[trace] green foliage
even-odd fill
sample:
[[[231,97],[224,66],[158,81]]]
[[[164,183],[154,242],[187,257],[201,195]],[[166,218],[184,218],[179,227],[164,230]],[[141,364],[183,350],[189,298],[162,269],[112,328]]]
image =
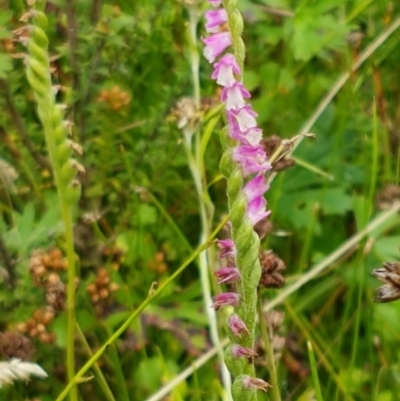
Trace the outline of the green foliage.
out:
[[[78,177],[82,184],[82,198],[74,210],[75,257],[80,275],[76,283],[77,320],[94,354],[148,296],[151,287],[165,283],[197,246],[202,229],[198,198],[174,110],[179,99],[193,94],[187,27],[189,15],[182,2],[149,0],[134,2],[123,0],[101,2],[87,0],[75,2],[51,1],[46,7],[53,84],[61,85],[56,96],[57,103],[65,103],[69,138],[83,145],[83,156],[78,159],[87,171]],[[310,129],[317,138],[303,140],[293,153],[298,165],[277,174],[267,195],[274,230],[262,240],[262,249],[273,249],[287,264],[287,285],[293,284],[381,213],[375,196],[389,183],[398,184],[398,157],[400,32],[398,28],[378,46],[368,59],[347,81]],[[32,258],[36,250],[47,255],[57,247],[64,259],[66,246],[55,186],[47,160],[46,147],[32,92],[25,77],[23,28],[26,24],[18,20],[27,10],[21,1],[0,5],[0,279],[1,331],[15,331],[49,306],[52,293],[60,303],[45,331],[54,335],[54,341],[43,342],[38,334],[31,337],[37,349],[34,358],[49,374],[49,379],[0,389],[0,399],[30,399],[55,400],[66,386],[64,360],[66,341],[65,293],[66,271],[49,268],[40,278],[33,275]],[[374,303],[374,292],[379,284],[369,273],[384,262],[399,260],[400,234],[398,217],[393,217],[374,229],[360,243],[330,263],[329,268],[284,300],[285,320],[278,334],[288,339],[277,369],[281,393],[286,400],[308,400],[315,394],[306,352],[306,341],[312,342],[323,400],[397,400],[399,392],[397,345],[400,331],[400,305]],[[274,134],[289,140],[304,127],[322,98],[380,33],[400,17],[400,6],[396,1],[338,0],[266,0],[255,2],[238,0],[244,19],[244,82],[252,93],[252,103],[265,137]],[[116,400],[145,400],[210,349],[208,322],[196,261],[162,291],[97,362]],[[219,102],[208,64],[202,59],[200,71],[201,91],[204,103],[201,148],[205,183],[215,210],[212,228],[226,215],[226,189],[218,168],[222,151],[218,136],[224,124],[215,108]],[[215,360],[208,361],[173,389],[170,400],[219,400],[223,393]],[[82,399],[109,400],[96,373],[94,379],[78,385]],[[76,361],[79,370],[90,357],[77,336]],[[262,349],[257,361],[258,376],[269,379]],[[50,294],[49,273],[57,273],[61,284]],[[275,291],[262,291],[265,303],[274,298]],[[98,286],[100,271],[107,271],[107,283]],[[348,40],[361,33],[360,43]],[[203,28],[198,28],[198,37],[205,35]],[[213,282],[213,293],[220,291]]]

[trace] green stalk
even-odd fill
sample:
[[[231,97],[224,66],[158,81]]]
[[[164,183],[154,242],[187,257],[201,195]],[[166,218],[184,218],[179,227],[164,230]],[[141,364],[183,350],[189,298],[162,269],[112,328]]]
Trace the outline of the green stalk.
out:
[[[72,209],[80,195],[80,184],[75,179],[78,163],[70,158],[72,152],[63,119],[62,108],[56,105],[52,86],[48,50],[48,38],[45,32],[47,25],[47,18],[43,11],[45,2],[41,0],[36,2],[35,7],[30,13],[33,21],[31,28],[31,36],[28,42],[27,78],[34,91],[38,115],[43,127],[47,147],[57,189],[62,221],[64,225],[67,257],[68,263],[67,304],[67,339],[66,360],[68,380],[72,381],[75,375],[75,279],[76,275],[75,256],[73,240],[73,230]],[[77,401],[79,396],[75,387],[70,395],[70,401]]]
[[[311,370],[314,384],[316,399],[317,397],[317,401],[323,401],[323,399],[320,385],[319,380],[316,361],[312,345],[310,341],[308,341],[307,344]]]

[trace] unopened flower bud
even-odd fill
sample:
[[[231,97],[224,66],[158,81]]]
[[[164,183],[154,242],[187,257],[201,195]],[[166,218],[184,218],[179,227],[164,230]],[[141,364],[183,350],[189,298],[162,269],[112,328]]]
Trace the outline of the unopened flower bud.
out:
[[[231,331],[235,336],[240,338],[244,335],[248,335],[250,334],[247,327],[241,318],[236,314],[233,314],[229,316],[228,320],[228,324]]]

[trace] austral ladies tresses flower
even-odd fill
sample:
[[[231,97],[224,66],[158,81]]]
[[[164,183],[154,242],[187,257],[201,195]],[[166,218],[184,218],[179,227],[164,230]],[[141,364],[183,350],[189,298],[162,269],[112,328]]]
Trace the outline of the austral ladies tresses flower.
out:
[[[240,131],[237,127],[236,129],[230,127],[229,134],[231,138],[236,140],[242,144],[252,145],[253,146],[257,146],[260,142],[262,138],[262,130],[257,127],[254,127],[244,132]]]
[[[239,282],[241,280],[241,276],[239,271],[237,268],[233,267],[224,267],[215,271],[214,274],[218,279],[218,284],[227,283],[231,284]]]
[[[264,175],[260,174],[259,174],[249,181],[247,183],[243,189],[243,191],[249,201],[250,201],[262,195],[269,189],[269,185],[266,182]]]
[[[261,173],[265,172],[271,168],[271,166],[266,157],[265,152],[261,146],[240,145],[233,149],[232,154],[233,159],[241,165],[244,175],[247,176],[254,173]]]
[[[231,306],[238,307],[240,302],[240,295],[236,293],[231,292],[227,292],[215,296],[213,297],[214,301],[214,303],[210,306],[217,310],[224,306]]]
[[[212,75],[212,79],[215,79],[218,85],[225,87],[231,86],[236,82],[235,75],[239,75],[241,73],[240,68],[233,54],[228,53],[221,57],[219,61],[214,64],[214,69]]]
[[[250,334],[245,323],[243,321],[237,314],[233,314],[229,316],[228,321],[228,325],[232,333],[236,336],[240,338],[244,335],[248,335]]]
[[[205,26],[208,33],[215,33],[219,32],[219,27],[224,24],[227,23],[227,14],[225,9],[224,8],[220,8],[215,10],[210,10],[205,13],[205,17],[207,22]]]
[[[219,257],[220,259],[224,258],[228,256],[235,256],[236,254],[236,250],[234,242],[232,239],[225,239],[223,240],[217,240],[217,246],[219,249]]]
[[[223,0],[208,0],[210,4],[214,6],[215,7],[217,7],[221,5],[222,1]]]
[[[251,97],[249,92],[244,88],[243,84],[239,82],[235,82],[232,86],[226,87],[223,88],[221,96],[221,100],[226,103],[226,110],[234,110],[240,108],[245,108],[245,99]]]
[[[266,207],[267,203],[263,195],[260,195],[249,202],[248,201],[247,210],[247,216],[251,222],[253,226],[257,224],[260,221],[266,218],[270,213],[270,211],[266,211]]]
[[[231,348],[232,355],[237,358],[242,358],[252,359],[259,355],[252,349],[248,348],[238,345],[233,345]]]
[[[228,47],[232,45],[232,38],[230,32],[218,32],[207,38],[202,39],[203,43],[207,46],[204,49],[203,53],[206,59],[211,63]]]
[[[269,389],[268,388],[272,387],[271,385],[263,380],[258,378],[254,378],[246,375],[243,375],[242,382],[244,387],[247,388],[253,388],[261,390],[265,392]]]
[[[252,110],[251,105],[246,105],[238,109],[230,109],[228,116],[229,123],[232,127],[237,128],[241,131],[244,132],[248,130],[257,126],[256,116],[257,118],[258,114]]]

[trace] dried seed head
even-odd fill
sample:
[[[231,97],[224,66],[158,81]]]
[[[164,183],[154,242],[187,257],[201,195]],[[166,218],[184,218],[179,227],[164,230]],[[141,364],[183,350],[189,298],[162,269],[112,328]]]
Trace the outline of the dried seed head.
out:
[[[260,260],[262,272],[259,285],[260,287],[273,288],[279,288],[283,286],[285,280],[282,274],[286,268],[285,264],[276,254],[269,250],[270,251],[263,251],[260,255]]]
[[[176,105],[174,110],[174,114],[177,120],[177,128],[183,130],[184,134],[189,137],[193,134],[196,126],[199,120],[199,112],[196,107],[194,99],[186,97],[179,100]]]
[[[260,239],[263,239],[267,234],[271,233],[273,229],[273,225],[269,219],[270,218],[266,217],[258,222],[254,227],[255,232],[257,233]]]
[[[376,203],[378,208],[381,209],[386,209],[390,207],[396,200],[400,200],[400,186],[393,184],[388,184],[379,192],[376,198]]]
[[[385,262],[381,268],[375,269],[372,273],[375,277],[386,284],[380,287],[377,291],[375,300],[384,303],[394,301],[400,298],[400,263],[396,262]]]
[[[282,326],[284,319],[284,313],[280,311],[274,310],[272,310],[265,313],[264,312],[264,317],[269,328],[271,328],[273,332],[277,331]]]
[[[0,334],[0,357],[9,359],[13,358],[17,358],[26,361],[30,361],[35,351],[35,348],[30,340],[25,336],[21,334],[13,332],[4,332]]]
[[[18,174],[14,167],[4,160],[0,158],[0,189],[4,189],[8,191],[14,192],[16,189],[14,183],[17,179],[18,178]]]
[[[348,34],[347,38],[346,38],[348,43],[356,50],[360,48],[362,41],[365,35],[362,32],[358,31],[353,31]]]
[[[282,144],[282,148],[279,153],[275,158],[275,160],[272,164],[272,170],[277,172],[286,169],[295,165],[295,161],[286,155],[290,149],[290,143],[283,143],[281,138],[276,135],[272,135],[268,137],[261,140],[261,144],[270,159],[279,148],[281,144]]]
[[[90,296],[91,301],[94,305],[97,312],[100,316],[104,311],[106,306],[109,305],[111,293],[116,291],[120,288],[118,284],[111,281],[110,274],[106,268],[101,268],[98,272],[96,277],[94,281],[87,286],[86,289]]]

